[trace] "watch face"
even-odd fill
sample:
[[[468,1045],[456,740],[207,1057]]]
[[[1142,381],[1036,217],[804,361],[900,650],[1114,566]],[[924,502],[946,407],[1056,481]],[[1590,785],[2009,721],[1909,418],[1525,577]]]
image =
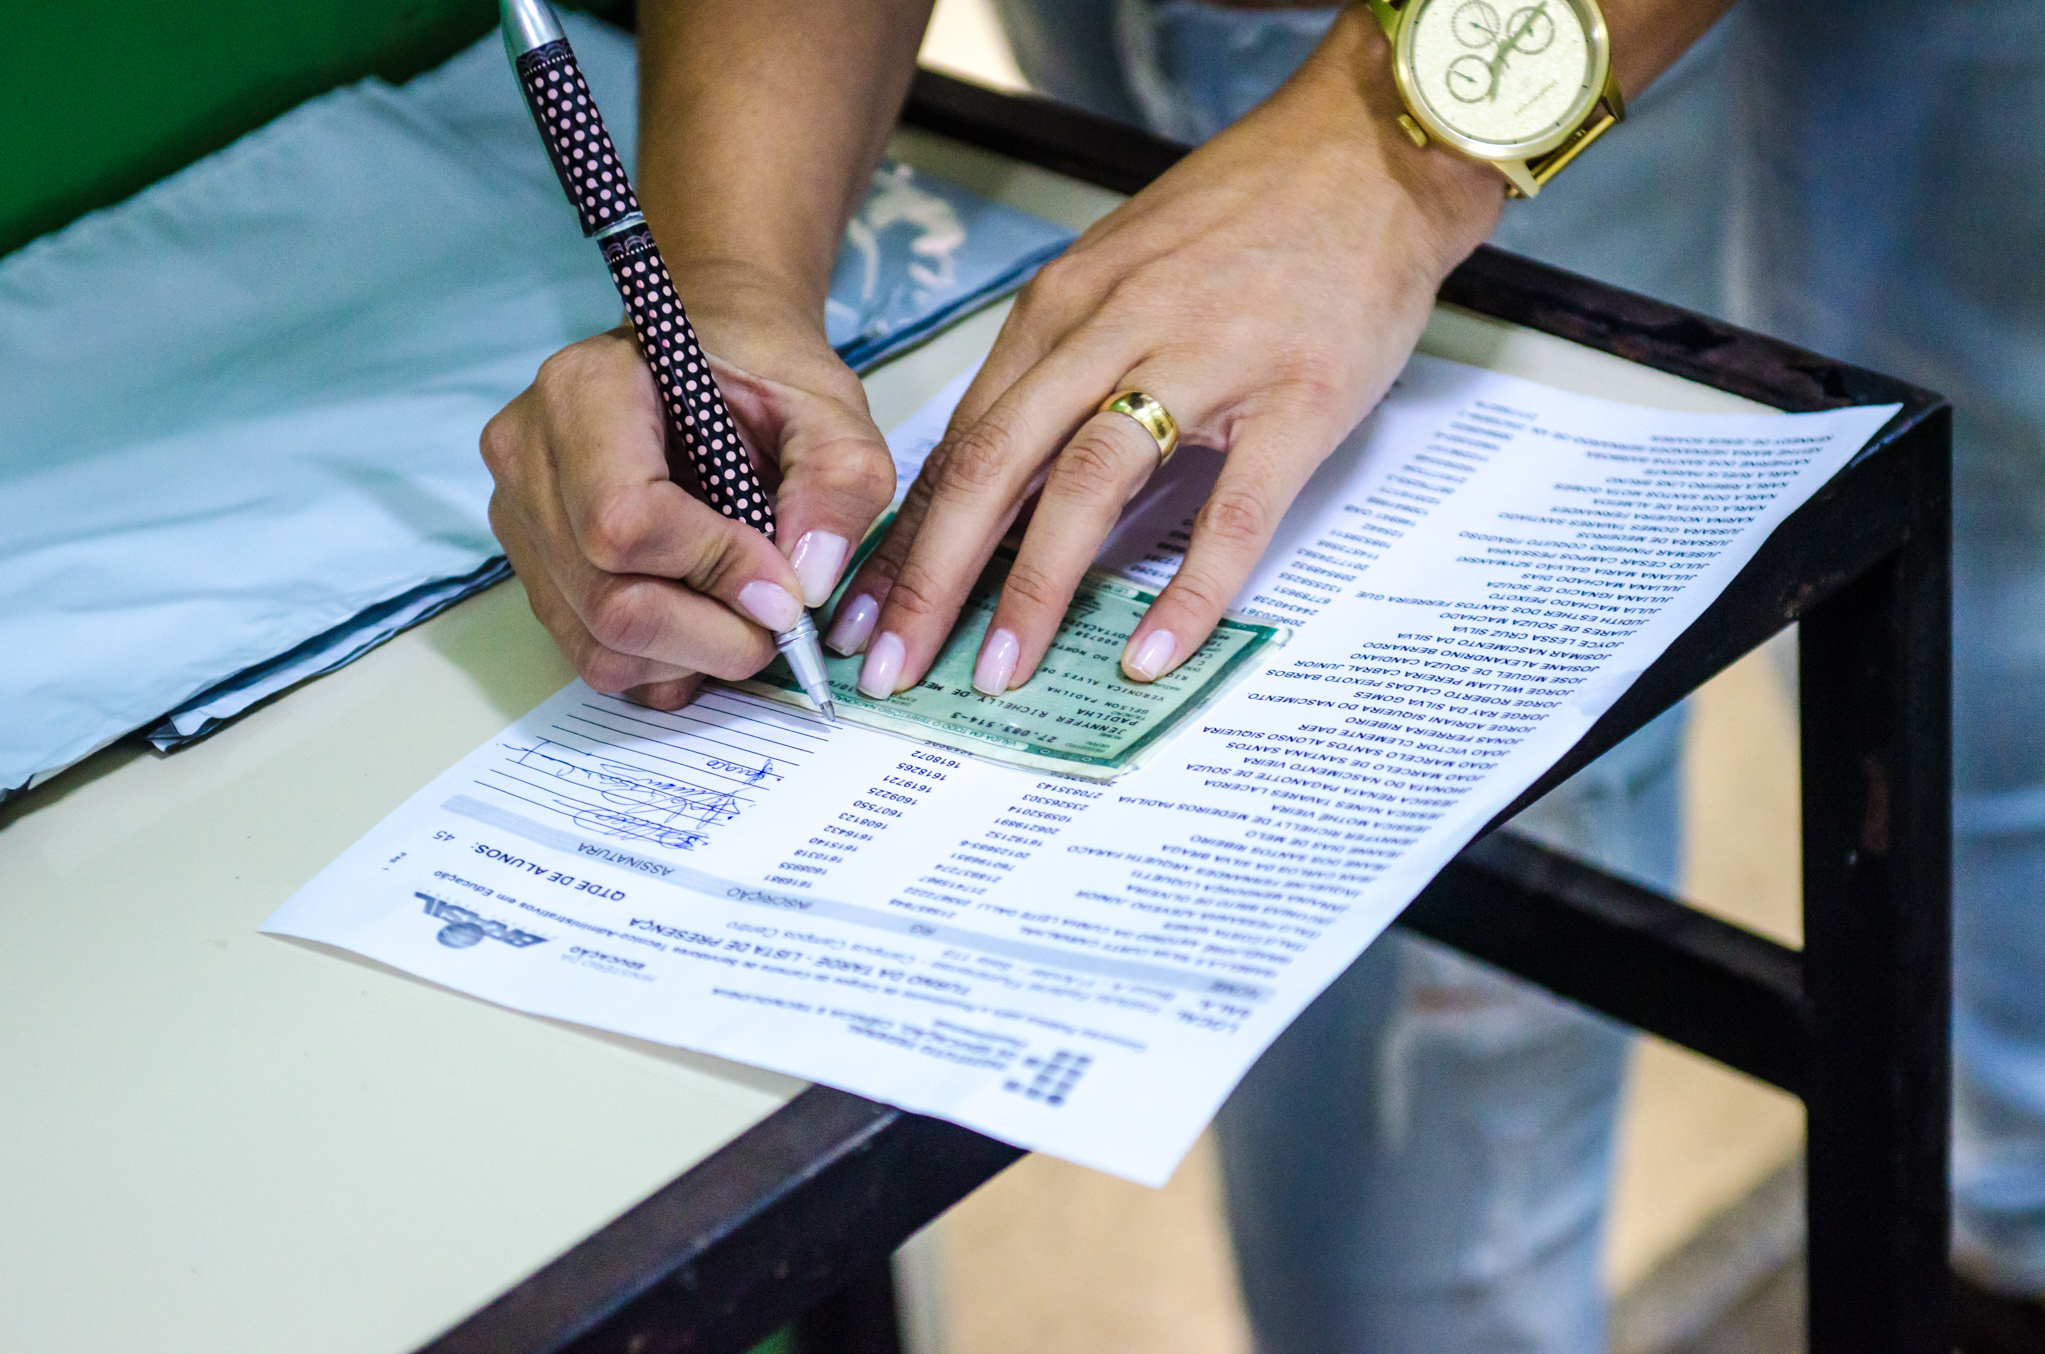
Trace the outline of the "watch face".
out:
[[[1415,0],[1400,36],[1401,75],[1409,94],[1452,141],[1478,153],[1536,154],[1558,142],[1585,118],[1601,90],[1606,69],[1602,25],[1574,0]]]

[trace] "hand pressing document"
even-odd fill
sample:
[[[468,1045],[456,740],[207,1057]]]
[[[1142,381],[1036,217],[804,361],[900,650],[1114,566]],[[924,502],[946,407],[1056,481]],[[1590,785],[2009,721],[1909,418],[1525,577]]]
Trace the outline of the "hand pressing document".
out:
[[[881,705],[856,695],[849,664],[834,675],[842,726],[787,703],[771,674],[749,689],[715,687],[678,712],[650,711],[574,683],[426,786],[292,898],[264,929],[333,944],[502,1005],[751,1063],[962,1123],[996,1138],[1160,1185],[1255,1058],[1501,810],[1559,760],[1717,596],[1782,521],[1836,473],[1894,413],[1894,405],[1794,415],[1672,413],[1588,398],[1437,358],[1416,356],[1386,399],[1309,481],[1211,647],[1166,681],[1126,683],[1115,658],[1146,597],[1172,578],[1219,457],[1189,447],[1130,506],[1038,676],[1001,698],[972,695],[965,666],[986,620],[983,595],[925,685]],[[890,439],[906,484],[964,387],[958,383]]]
[[[1171,673],[1146,685],[1128,679],[1118,666],[1122,647],[1157,593],[1096,569],[1080,585],[1040,669],[1027,685],[998,696],[983,695],[972,686],[973,667],[1015,551],[1004,544],[979,579],[956,626],[923,681],[883,702],[866,696],[857,688],[862,657],[825,655],[838,718],[1002,763],[1096,781],[1111,781],[1133,769],[1256,664],[1268,648],[1284,643],[1289,628],[1267,621],[1226,616],[1198,652]],[[801,687],[784,661],[778,659],[755,680],[735,684],[741,689],[808,709]],[[827,609],[834,611],[858,568],[856,558]],[[867,539],[877,541],[886,519]]]

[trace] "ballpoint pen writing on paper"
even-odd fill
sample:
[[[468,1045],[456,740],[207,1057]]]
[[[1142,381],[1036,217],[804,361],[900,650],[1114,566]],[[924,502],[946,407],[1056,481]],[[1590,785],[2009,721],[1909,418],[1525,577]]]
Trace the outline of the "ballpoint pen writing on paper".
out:
[[[598,241],[668,415],[687,452],[705,499],[726,516],[773,536],[776,525],[772,503],[753,466],[681,304],[593,98],[551,7],[543,0],[501,0],[504,40],[532,117],[585,233]],[[828,717],[836,718],[816,628],[807,611],[800,611],[793,626],[776,634],[776,644],[810,701]]]

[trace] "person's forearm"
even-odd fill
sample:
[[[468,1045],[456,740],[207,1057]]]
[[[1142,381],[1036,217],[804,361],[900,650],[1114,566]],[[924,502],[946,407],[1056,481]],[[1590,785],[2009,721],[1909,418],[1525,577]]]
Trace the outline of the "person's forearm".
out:
[[[1732,8],[1733,0],[1600,0],[1611,35],[1613,67],[1617,71],[1623,97],[1630,101],[1640,94]]]
[[[641,105],[638,193],[664,255],[678,278],[735,274],[784,288],[820,319],[840,234],[862,195],[908,87],[931,0],[860,0],[856,3],[820,5],[811,0],[642,0],[638,11]]]

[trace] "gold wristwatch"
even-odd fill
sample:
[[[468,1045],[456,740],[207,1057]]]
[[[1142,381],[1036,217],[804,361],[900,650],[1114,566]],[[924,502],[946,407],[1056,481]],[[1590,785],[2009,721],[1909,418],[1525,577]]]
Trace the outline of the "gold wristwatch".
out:
[[[1624,117],[1623,101],[1612,69],[1608,28],[1595,0],[1367,0],[1390,40],[1395,81],[1406,110],[1398,122],[1419,147],[1437,140],[1470,157],[1495,165],[1508,182],[1507,195],[1529,198],[1601,134]]]

